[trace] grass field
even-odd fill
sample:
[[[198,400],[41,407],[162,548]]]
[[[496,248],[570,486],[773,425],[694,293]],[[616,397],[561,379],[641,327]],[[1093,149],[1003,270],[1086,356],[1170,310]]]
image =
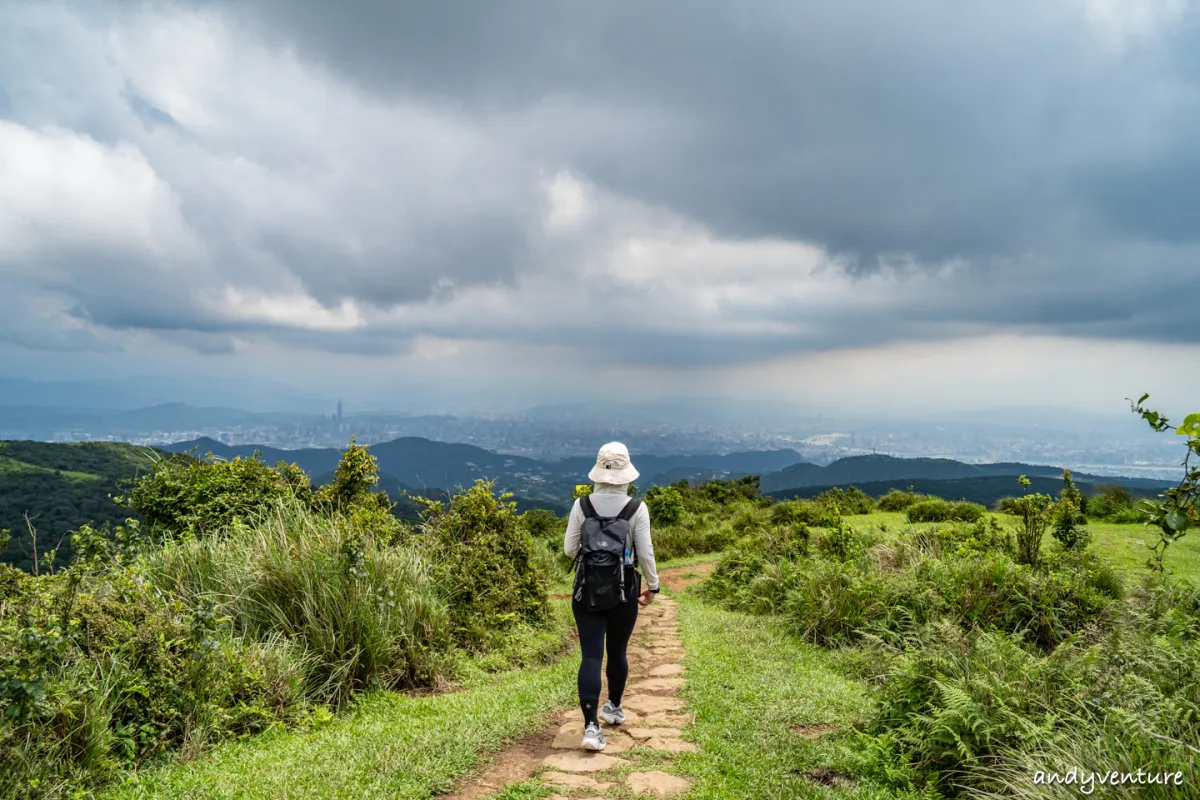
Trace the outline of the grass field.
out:
[[[1157,541],[1154,531],[1140,524],[1117,524],[1094,522],[1087,525],[1097,551],[1120,571],[1132,580],[1148,572],[1147,560],[1151,557],[1147,545]],[[1165,560],[1168,573],[1181,578],[1200,581],[1200,531],[1194,531],[1168,549]],[[876,512],[871,514],[848,517],[850,524],[859,529],[879,529],[882,525],[888,533],[897,533],[907,529],[918,529],[934,527],[939,523],[909,523],[902,512]],[[1003,524],[1013,526],[1014,518],[1000,514],[992,514]],[[1058,546],[1048,531],[1043,546],[1049,548]]]
[[[751,616],[717,609],[691,597],[677,595],[688,682],[683,692],[696,719],[688,732],[702,752],[682,755],[678,770],[693,780],[691,800],[738,798],[826,798],[830,797],[894,799],[919,796],[854,781],[837,768],[850,756],[839,739],[839,731],[867,716],[873,708],[869,687],[838,672],[833,653],[804,643],[787,631],[779,618]]]
[[[73,471],[58,471],[54,469],[28,463],[6,456],[0,455],[0,475],[10,476],[25,473],[40,473],[50,475],[57,475],[70,480],[81,481],[94,481],[99,480],[103,477],[96,474]]]

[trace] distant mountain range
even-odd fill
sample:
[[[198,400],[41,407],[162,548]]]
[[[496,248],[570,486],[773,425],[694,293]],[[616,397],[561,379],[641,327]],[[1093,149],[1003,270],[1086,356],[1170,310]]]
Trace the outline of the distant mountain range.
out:
[[[148,470],[156,450],[230,459],[258,454],[271,465],[281,461],[300,465],[317,485],[329,482],[342,454],[335,448],[287,450],[249,445],[231,446],[204,438],[151,449],[122,443],[61,444],[25,441],[0,441],[0,527],[12,530],[14,539],[0,560],[28,567],[32,542],[25,529],[25,514],[37,525],[41,542],[54,546],[70,531],[86,523],[120,522],[127,514],[110,500],[122,482]],[[780,449],[708,455],[643,455],[635,458],[641,489],[683,480],[698,481],[758,474],[763,492],[776,498],[813,496],[829,488],[853,485],[877,497],[894,488],[993,505],[999,498],[1020,494],[1016,476],[1029,475],[1033,491],[1055,493],[1061,488],[1060,467],[1016,463],[968,464],[948,459],[904,458],[880,455],[846,457],[824,466],[804,462],[794,450]],[[379,487],[398,503],[397,514],[414,519],[419,508],[411,495],[441,496],[482,479],[495,480],[497,490],[510,492],[520,512],[538,506],[563,514],[570,508],[574,485],[585,482],[594,459],[581,457],[550,461],[496,453],[473,445],[441,442],[419,437],[405,437],[369,447],[380,468]],[[1074,475],[1084,492],[1101,483],[1119,483],[1138,495],[1156,494],[1171,484],[1138,478],[1110,478],[1079,473]]]
[[[567,510],[574,485],[588,482],[587,473],[595,463],[593,458],[580,457],[549,461],[497,453],[468,444],[438,442],[419,437],[405,437],[369,447],[378,462],[382,484],[390,483],[406,489],[424,490],[433,489],[451,490],[472,485],[478,479],[496,480],[498,487],[557,511]],[[635,463],[642,476],[638,482],[641,486],[664,485],[681,479],[714,478],[773,472],[801,461],[799,454],[792,450],[768,450],[714,455],[640,456]],[[188,452],[200,456],[210,453],[220,458],[248,457],[258,452],[268,464],[283,461],[299,465],[319,484],[329,481],[342,453],[333,448],[288,450],[250,445],[229,446],[207,437],[160,447],[167,452]]]
[[[774,496],[806,496],[830,487],[855,485],[874,495],[920,483],[928,493],[939,493],[938,487],[954,496],[969,489],[972,500],[1003,491],[997,498],[1018,493],[1015,479],[1021,475],[1061,488],[1062,467],[1016,463],[969,464],[949,459],[913,458],[873,455],[846,457],[823,466],[803,461],[796,451],[784,449],[715,455],[641,456],[634,461],[641,474],[638,483],[644,488],[686,480],[720,479],[752,474],[760,475],[762,492]],[[495,480],[499,488],[558,511],[566,510],[573,485],[584,482],[594,460],[582,457],[551,461],[499,454],[472,445],[438,442],[418,437],[407,437],[370,447],[379,464],[382,482],[405,488],[451,490],[468,486],[481,478]],[[206,438],[161,447],[169,452],[211,453],[219,458],[248,457],[257,452],[270,464],[281,460],[300,465],[318,484],[329,481],[341,455],[338,449],[285,450],[248,445],[231,446]],[[1073,475],[1082,487],[1117,482],[1134,491],[1156,492],[1170,485],[1165,482],[1139,478],[1117,478],[1079,473]]]

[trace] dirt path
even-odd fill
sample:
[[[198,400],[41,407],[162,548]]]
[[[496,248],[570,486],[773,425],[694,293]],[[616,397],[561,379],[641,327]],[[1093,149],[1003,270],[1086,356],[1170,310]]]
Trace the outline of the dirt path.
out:
[[[660,584],[673,591],[681,592],[693,584],[705,579],[719,562],[712,560],[688,566],[674,567],[662,570],[659,574]]]
[[[472,800],[492,796],[507,786],[535,778],[557,792],[550,800],[566,800],[566,792],[574,800],[598,798],[622,785],[626,797],[628,792],[655,797],[675,796],[687,791],[688,781],[660,770],[638,771],[630,758],[647,749],[671,754],[697,748],[682,737],[682,728],[691,721],[678,694],[685,681],[682,645],[677,632],[677,610],[672,599],[660,595],[651,605],[640,610],[638,622],[629,649],[630,675],[623,703],[628,718],[622,726],[603,726],[607,745],[602,753],[582,750],[583,722],[577,707],[559,710],[546,728],[522,738],[496,755],[489,766],[459,785],[458,791],[443,800]],[[703,564],[660,572],[660,581],[671,590],[699,578],[689,573],[704,572],[712,566]]]

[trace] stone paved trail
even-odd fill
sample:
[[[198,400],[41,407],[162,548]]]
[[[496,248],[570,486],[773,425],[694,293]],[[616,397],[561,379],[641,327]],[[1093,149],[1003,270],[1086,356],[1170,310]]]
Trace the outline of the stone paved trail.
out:
[[[549,800],[593,800],[613,791],[628,797],[630,793],[651,798],[680,797],[690,788],[687,780],[660,770],[636,771],[630,757],[640,751],[657,751],[671,759],[675,753],[697,750],[695,745],[683,738],[682,729],[692,720],[679,693],[686,680],[683,664],[683,648],[677,631],[677,611],[674,601],[660,594],[650,606],[640,609],[638,622],[629,648],[630,675],[623,702],[628,719],[620,726],[603,725],[607,748],[598,753],[580,749],[584,726],[577,707],[561,710],[548,727],[517,742],[496,756],[491,766],[461,785],[459,791],[444,800],[471,800],[493,796],[506,786],[535,778],[557,793]],[[675,576],[668,569],[664,582]]]

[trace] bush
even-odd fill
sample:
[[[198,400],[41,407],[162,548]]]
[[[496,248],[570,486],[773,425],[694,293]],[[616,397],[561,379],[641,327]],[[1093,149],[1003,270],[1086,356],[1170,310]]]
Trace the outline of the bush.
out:
[[[1135,512],[1133,499],[1128,491],[1124,486],[1113,484],[1096,485],[1094,493],[1088,500],[1088,512],[1092,517],[1116,523],[1118,517],[1123,515],[1135,522],[1141,522],[1142,518]],[[1125,512],[1133,512],[1132,516]]]
[[[972,524],[954,523],[944,527],[939,526],[925,530],[914,530],[911,535],[912,541],[921,551],[939,556],[968,557],[996,553],[1010,555],[1015,554],[1015,544],[1013,534],[990,515]]]
[[[543,537],[532,539],[532,561],[534,568],[546,577],[547,582],[551,585],[565,582],[571,578],[574,560],[564,553],[560,539]]]
[[[565,521],[556,515],[553,511],[543,508],[533,508],[520,515],[520,525],[536,539],[552,539],[563,535],[565,528]]]
[[[909,505],[906,511],[907,520],[911,523],[954,522],[976,522],[983,518],[986,511],[984,507],[978,504],[962,501],[957,502],[949,501],[939,498],[925,498]]]
[[[840,514],[851,515],[871,514],[876,508],[876,501],[871,497],[856,487],[852,486],[844,490],[840,488],[829,489],[816,497],[814,502],[819,505],[837,509]]]
[[[797,560],[809,554],[810,533],[808,528],[802,524],[787,526],[778,526],[758,531],[739,539],[718,563],[705,583],[704,593],[710,598],[733,603],[738,593],[762,573],[768,565],[782,561]]]
[[[885,495],[878,500],[877,506],[880,511],[893,512],[905,511],[915,503],[922,499],[922,496],[917,494],[903,491],[896,489],[892,489]]]
[[[1053,498],[1044,494],[1028,494],[1022,497],[1013,499],[1010,505],[1013,514],[1020,519],[1016,532],[1017,557],[1020,562],[1035,567],[1039,564],[1041,557],[1041,546],[1046,528],[1051,524],[1053,511]],[[1021,480],[1023,484],[1028,485],[1028,479],[1022,476]]]
[[[1090,535],[1086,529],[1087,519],[1082,510],[1083,499],[1068,470],[1063,473],[1064,487],[1052,513],[1051,526],[1053,537],[1066,549],[1077,549],[1085,547],[1090,540]]]
[[[248,459],[236,458],[230,461],[202,460],[181,453],[157,461],[152,471],[134,483],[124,497],[116,498],[118,502],[136,511],[142,518],[149,530],[160,537],[167,534],[205,536],[220,532],[237,518],[245,519],[280,501],[291,498],[295,491],[305,492],[310,488],[302,472],[298,474],[285,465],[273,469],[256,456]]]
[[[696,490],[699,496],[720,505],[726,505],[741,500],[757,500],[761,497],[760,486],[760,475],[747,475],[735,479],[725,480],[713,480],[705,482]]]
[[[730,526],[738,536],[760,530],[765,526],[765,522],[755,508],[749,507],[741,507],[734,513],[730,519]]]
[[[826,535],[822,540],[824,548],[837,559],[841,561],[847,561],[858,556],[866,547],[863,537],[844,521],[835,504],[831,509],[832,514]]]
[[[245,642],[223,631],[203,603],[190,610],[157,594],[131,569],[114,569],[104,575],[88,574],[75,567],[52,576],[5,578],[0,619],[0,764],[0,796],[55,797],[100,786],[112,772],[170,749],[196,749],[209,740],[251,733],[298,715],[305,707],[301,660],[287,641]]]
[[[647,492],[645,500],[653,525],[669,525],[678,522],[685,512],[685,508],[683,496],[678,489],[671,487],[653,487]]]
[[[791,502],[790,520],[794,524],[798,523],[813,527],[829,527],[836,524],[840,517],[832,506],[811,500],[797,500]]]
[[[798,509],[798,501],[781,501],[773,504],[770,509],[769,516],[771,523],[778,526],[786,526],[795,524],[800,522],[800,515]]]
[[[471,488],[453,497],[447,506],[431,501],[422,530],[433,562],[436,581],[448,591],[453,628],[460,645],[475,650],[484,650],[496,634],[515,624],[541,624],[549,617],[547,576],[534,568],[533,543],[529,534],[518,522],[514,503],[507,502],[508,495],[496,496],[492,482],[477,481]]]

